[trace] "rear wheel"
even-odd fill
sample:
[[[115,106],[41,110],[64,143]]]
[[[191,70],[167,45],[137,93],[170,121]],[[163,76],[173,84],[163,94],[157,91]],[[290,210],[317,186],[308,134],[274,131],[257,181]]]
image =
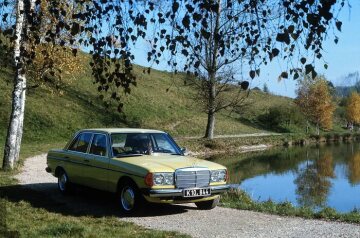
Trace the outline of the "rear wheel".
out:
[[[69,194],[70,192],[71,185],[69,181],[69,179],[66,173],[63,169],[61,169],[58,175],[58,188],[61,193],[65,195]]]
[[[220,198],[218,197],[212,200],[200,202],[197,202],[195,203],[198,209],[205,210],[209,210],[214,208],[219,204]]]
[[[125,180],[119,184],[118,193],[118,204],[119,202],[121,212],[126,215],[134,214],[140,210],[140,208],[144,202],[144,200],[141,195],[138,188],[137,187],[133,182],[129,180]]]

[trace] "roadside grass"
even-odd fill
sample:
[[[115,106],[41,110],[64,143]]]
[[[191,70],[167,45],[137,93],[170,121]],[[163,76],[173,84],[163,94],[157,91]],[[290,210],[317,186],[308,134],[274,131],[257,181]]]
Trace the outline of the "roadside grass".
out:
[[[31,144],[23,144],[20,163],[16,169],[12,171],[4,171],[0,170],[0,237],[32,237],[36,238],[41,237],[120,237],[147,237],[151,238],[160,237],[166,238],[175,237],[190,237],[176,232],[169,232],[152,230],[144,228],[128,222],[119,221],[116,216],[107,216],[97,217],[86,215],[75,215],[63,214],[60,212],[52,212],[32,204],[43,204],[43,206],[55,208],[62,205],[57,202],[50,201],[40,193],[32,190],[24,189],[17,185],[17,181],[13,176],[18,173],[24,158],[46,152],[50,148],[60,148],[65,144],[62,142],[52,142],[54,143],[42,144],[37,143]],[[27,201],[26,198],[30,198],[31,202]]]
[[[340,213],[333,209],[328,207],[324,208],[319,211],[315,211],[311,208],[307,207],[297,207],[293,206],[290,202],[277,203],[270,200],[264,202],[260,202],[252,200],[249,195],[245,192],[237,189],[233,189],[221,196],[221,206],[229,208],[244,210],[248,210],[267,213],[272,214],[283,216],[287,216],[300,217],[308,219],[322,219],[326,220],[337,221],[360,224],[360,212],[356,210],[346,213]]]
[[[178,137],[176,140],[181,147],[185,147],[189,150],[196,153],[213,153],[211,152],[220,153],[239,152],[242,146],[262,145],[260,144],[275,146],[279,146],[284,144],[284,141],[287,137],[287,135],[272,135],[268,136],[241,137],[221,138],[217,138],[210,140],[203,138],[199,138],[191,139]]]
[[[87,237],[169,237],[190,237],[174,232],[167,232],[151,230],[126,222],[120,221],[115,217],[105,217],[97,218],[89,216],[66,216],[59,214],[49,212],[41,208],[34,208],[27,202],[22,201],[18,202],[12,202],[2,198],[0,201],[0,207],[5,208],[7,211],[1,211],[6,221],[6,230],[19,237]]]

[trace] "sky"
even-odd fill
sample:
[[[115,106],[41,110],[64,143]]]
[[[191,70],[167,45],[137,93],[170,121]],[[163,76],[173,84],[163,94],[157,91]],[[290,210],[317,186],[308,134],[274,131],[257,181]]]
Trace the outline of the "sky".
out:
[[[339,38],[338,44],[334,44],[334,37],[332,33],[329,34],[329,38],[323,43],[324,52],[323,53],[323,60],[319,61],[315,66],[318,73],[322,74],[335,85],[345,86],[351,84],[342,80],[347,74],[359,71],[360,73],[360,0],[350,0],[351,8],[345,7],[341,12],[339,16],[339,20],[342,21],[342,32],[334,32]],[[291,78],[278,81],[278,77],[284,69],[286,69],[285,63],[279,60],[275,60],[263,68],[262,66],[260,76],[254,79],[250,83],[251,88],[258,87],[262,89],[265,83],[273,94],[291,97],[296,97],[296,81],[292,80]],[[146,51],[146,42],[140,42],[134,47],[135,63],[146,67],[150,66],[146,59],[147,58]],[[161,70],[171,70],[165,63],[160,63],[160,65],[152,65],[152,67]],[[323,66],[325,61],[328,65],[328,69],[325,70]]]

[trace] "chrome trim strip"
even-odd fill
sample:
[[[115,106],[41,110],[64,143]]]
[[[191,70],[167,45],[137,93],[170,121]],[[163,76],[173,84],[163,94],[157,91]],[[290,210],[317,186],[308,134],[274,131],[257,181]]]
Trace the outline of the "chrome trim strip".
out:
[[[59,158],[51,156],[47,156],[48,159],[52,159],[57,160],[74,164],[77,164],[83,166],[91,167],[105,170],[110,171],[111,171],[117,172],[125,174],[142,178],[144,178],[144,176],[135,174],[131,174],[131,173],[119,170],[107,168],[96,166],[95,166],[85,163],[78,162],[69,160],[70,159]]]
[[[160,189],[158,190],[149,190],[149,196],[152,197],[175,197],[177,196],[182,197],[183,193],[183,189]],[[222,185],[218,186],[210,186],[211,191],[211,195],[222,193],[227,191],[230,187],[230,185]],[[188,187],[187,189],[189,189]]]
[[[182,196],[182,189],[163,189],[161,190],[150,190],[149,192],[149,196],[152,197],[167,197],[178,196]]]

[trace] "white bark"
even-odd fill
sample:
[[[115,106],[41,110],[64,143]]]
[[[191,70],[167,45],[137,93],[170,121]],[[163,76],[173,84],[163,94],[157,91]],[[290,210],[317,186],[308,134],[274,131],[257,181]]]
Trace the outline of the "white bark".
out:
[[[19,123],[17,133],[15,150],[15,163],[19,158],[21,145],[23,133],[23,128],[25,112],[26,91],[26,77],[25,80],[23,83],[23,88],[21,96],[21,106],[19,119]]]
[[[22,86],[23,90],[21,96],[21,109],[17,134],[15,150],[15,162],[19,159],[20,153],[21,144],[23,135],[23,129],[25,113],[26,98],[26,94],[27,82],[26,77],[24,77],[23,85]],[[29,14],[34,14],[35,4],[35,0],[30,0],[30,10]],[[27,30],[29,31],[30,24],[27,21]]]
[[[15,34],[16,38],[14,44],[14,61],[16,69],[15,74],[13,95],[12,96],[12,108],[5,147],[4,148],[4,152],[3,169],[12,169],[16,160],[17,151],[16,149],[17,143],[18,131],[21,119],[23,119],[23,115],[21,115],[24,108],[22,105],[22,101],[26,98],[21,96],[24,94],[24,89],[26,85],[26,79],[23,62],[21,54],[21,46],[23,39],[24,21],[25,17],[24,8],[24,0],[19,0],[17,1]]]

